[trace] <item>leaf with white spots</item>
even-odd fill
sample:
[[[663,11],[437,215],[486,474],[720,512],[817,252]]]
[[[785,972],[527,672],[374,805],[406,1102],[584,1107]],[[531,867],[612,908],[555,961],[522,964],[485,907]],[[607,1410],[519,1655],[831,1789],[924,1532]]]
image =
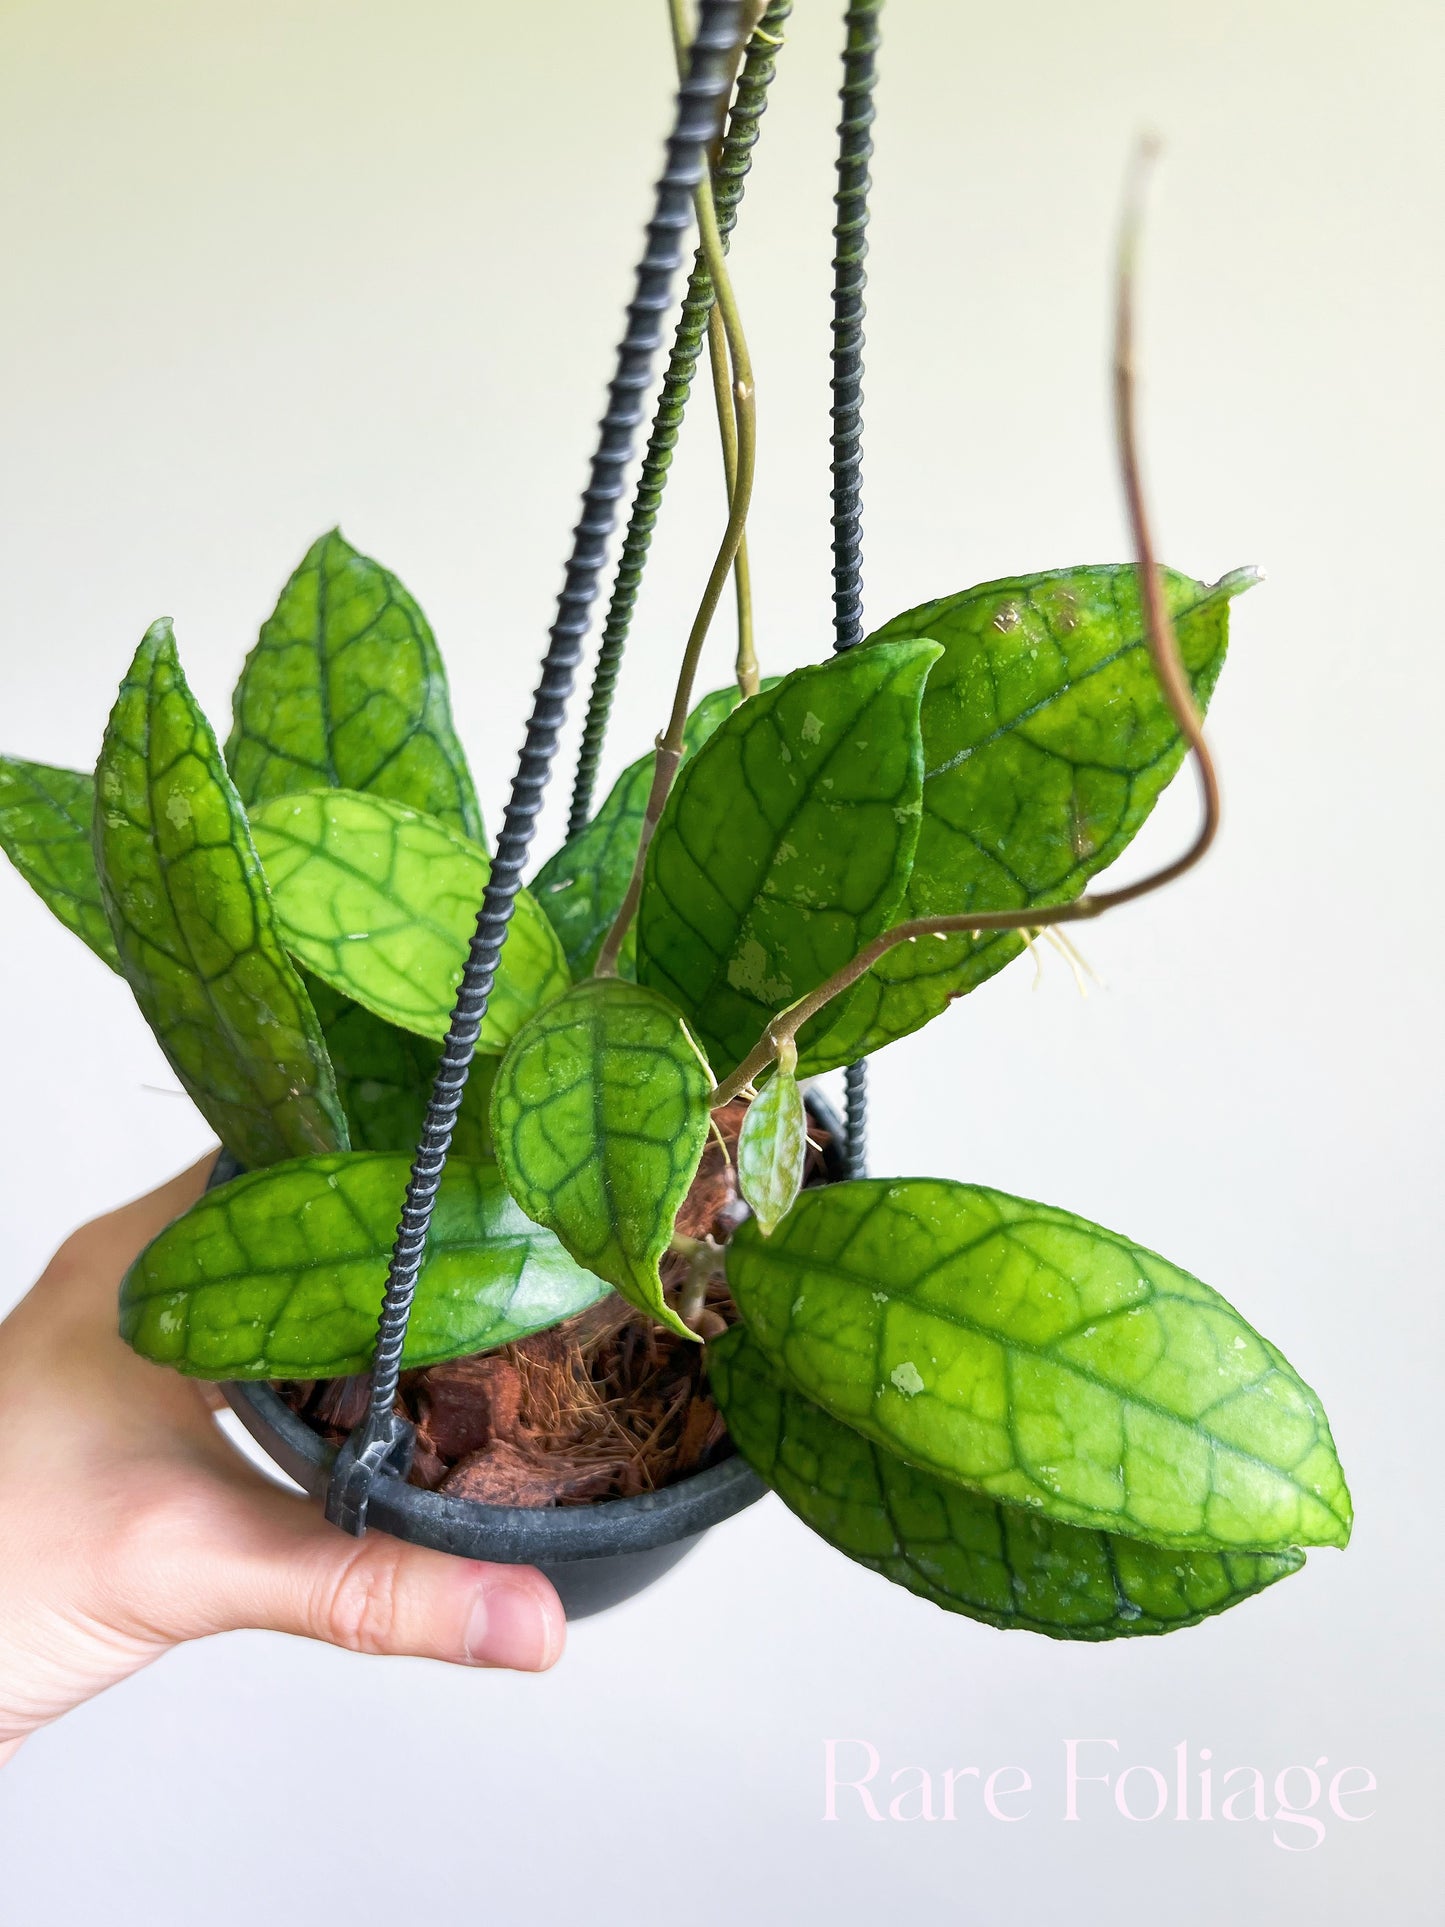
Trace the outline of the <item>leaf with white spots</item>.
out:
[[[883,626],[864,648],[912,636],[932,637],[945,653],[928,678],[921,715],[925,765],[919,838],[900,919],[1051,905],[1070,900],[1126,849],[1183,761],[1184,745],[1148,654],[1133,567],[1112,566],[1060,571],[990,583],[909,611]],[[1024,945],[1018,933],[988,932],[901,944],[879,960],[804,1057],[808,1074],[851,1061],[920,1027],[1017,957]],[[1256,579],[1242,570],[1212,585],[1160,571],[1179,646],[1197,703],[1206,708],[1225,659],[1231,600]]]
[[[1347,1542],[1353,1514],[1321,1403],[1281,1356],[1213,1290],[1151,1252],[1069,1213],[943,1179],[865,1180],[805,1193],[769,1240],[745,1223],[728,1250],[728,1281],[746,1324],[788,1381],[834,1417],[920,1469],[1052,1519],[1171,1547],[1253,1550]]]
[[[1168,1633],[1228,1609],[1303,1567],[1305,1555],[1295,1547],[1271,1553],[1165,1549],[1122,1536],[1055,1522],[1022,1506],[1007,1505],[920,1470],[829,1415],[785,1382],[747,1331],[736,1327],[707,1346],[709,1379],[738,1451],[799,1518],[845,1555],[940,1607],[1002,1629],[1023,1629],[1061,1639],[1094,1641]]]

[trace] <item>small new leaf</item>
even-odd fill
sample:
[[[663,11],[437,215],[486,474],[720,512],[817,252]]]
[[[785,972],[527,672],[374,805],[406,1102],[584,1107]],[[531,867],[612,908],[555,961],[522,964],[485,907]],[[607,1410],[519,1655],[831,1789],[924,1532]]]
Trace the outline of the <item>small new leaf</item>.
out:
[[[210,1378],[326,1378],[361,1373],[371,1362],[393,1240],[410,1168],[409,1155],[355,1154],[301,1160],[242,1176],[208,1194],[146,1248],[127,1274],[121,1292],[121,1335],[142,1355],[190,1374]],[[565,1319],[596,1301],[605,1287],[571,1261],[552,1234],[525,1219],[492,1165],[450,1160],[443,1175],[407,1332],[403,1366],[418,1367],[496,1347]]]
[[[1123,565],[1061,571],[991,583],[910,611],[885,625],[865,647],[907,636],[933,637],[945,652],[927,680],[921,716],[925,762],[920,835],[899,919],[1051,905],[1070,900],[1126,849],[1183,761],[1184,745],[1159,684],[1144,635],[1134,568]],[[1024,939],[1016,933],[983,933],[899,945],[878,962],[803,1057],[807,1075],[850,1062],[920,1027],[1020,954]],[[1161,570],[1179,648],[1199,707],[1206,708],[1226,656],[1230,600],[1256,579],[1245,570],[1212,585]]]
[[[97,769],[94,853],[104,906],[125,976],[176,1074],[229,1150],[251,1170],[308,1153],[347,1148],[347,1132],[319,1022],[278,933],[267,887],[239,798],[226,772],[213,733],[180,672],[169,620],[161,620],[143,639],[110,717]]]
[[[491,866],[486,852],[437,820],[382,797],[334,788],[269,801],[254,813],[252,826],[287,947],[308,969],[384,1021],[437,1040],[445,1036]],[[477,1049],[498,1054],[534,1010],[567,988],[571,980],[556,934],[528,892],[518,895]]]
[[[651,752],[635,761],[622,773],[591,821],[543,865],[532,882],[533,894],[558,933],[574,977],[581,978],[591,973],[603,940],[620,910],[631,877],[656,760]],[[684,732],[684,760],[691,756],[739,704],[739,692],[735,686],[707,695],[690,713]],[[763,683],[763,689],[772,688],[776,678]]]
[[[380,795],[432,816],[476,841],[483,841],[482,821],[466,759],[455,734],[443,664],[425,615],[394,575],[357,551],[335,530],[317,540],[290,579],[247,661],[233,698],[234,726],[225,754],[239,792],[248,806],[316,787],[332,786]]]
[[[661,996],[619,979],[589,980],[538,1014],[517,1036],[499,1067],[493,1093],[492,1128],[498,1161],[511,1192],[530,1217],[554,1230],[573,1257],[682,1336],[694,1336],[665,1302],[659,1264],[671,1241],[677,1211],[685,1200],[707,1138],[712,1077],[678,1012]]]
[[[18,871],[58,918],[115,971],[122,967],[105,913],[95,863],[92,837],[94,785],[91,775],[0,756],[0,844]]]
[[[762,1347],[795,1386],[833,1416],[923,1470],[1055,1520],[1180,1548],[1261,1550],[1348,1541],[1350,1499],[1320,1402],[1280,1355],[1215,1292],[1158,1256],[1071,1214],[970,1185],[917,1179],[861,1181],[804,1194],[769,1241],[744,1223],[728,1251],[728,1276],[735,1302]]]
[[[794,1072],[780,1063],[747,1111],[738,1140],[736,1158],[739,1188],[763,1235],[768,1237],[795,1202],[802,1187],[807,1148],[807,1119],[800,1088]]]
[[[738,1451],[806,1524],[848,1557],[945,1609],[1002,1629],[1025,1629],[1060,1639],[1092,1641],[1168,1633],[1222,1612],[1303,1567],[1305,1554],[1296,1548],[1271,1553],[1168,1550],[1125,1537],[1053,1522],[1020,1506],[1006,1505],[919,1470],[835,1419],[784,1382],[747,1331],[737,1328],[708,1345],[709,1378]]]
[[[906,640],[855,650],[793,673],[731,715],[678,776],[649,851],[637,929],[637,979],[668,997],[681,1009],[714,1065],[728,1072],[749,1052],[772,1016],[824,980],[895,919],[917,843],[923,768],[919,707],[925,678],[942,651],[926,640]],[[835,1015],[831,1009],[802,1031],[804,1040]]]

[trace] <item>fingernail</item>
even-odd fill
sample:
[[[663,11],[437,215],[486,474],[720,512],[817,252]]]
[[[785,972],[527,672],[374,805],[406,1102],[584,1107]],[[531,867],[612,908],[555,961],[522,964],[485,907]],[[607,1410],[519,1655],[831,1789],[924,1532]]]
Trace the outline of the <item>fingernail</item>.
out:
[[[534,1671],[546,1668],[552,1656],[552,1636],[550,1616],[533,1589],[502,1582],[481,1593],[474,1602],[465,1635],[466,1654],[471,1663]]]

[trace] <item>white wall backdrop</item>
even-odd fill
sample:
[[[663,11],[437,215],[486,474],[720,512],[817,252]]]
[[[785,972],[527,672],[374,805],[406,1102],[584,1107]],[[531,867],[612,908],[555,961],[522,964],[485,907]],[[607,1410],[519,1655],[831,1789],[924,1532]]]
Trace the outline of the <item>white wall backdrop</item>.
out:
[[[1431,0],[1093,0],[898,0],[886,22],[870,295],[868,605],[873,618],[988,576],[1126,554],[1106,409],[1107,266],[1123,157],[1142,123],[1166,135],[1168,166],[1147,244],[1143,321],[1147,458],[1164,556],[1199,576],[1258,561],[1213,719],[1229,820],[1205,872],[1085,936],[1105,988],[1082,1000],[1056,960],[1036,993],[1023,963],[875,1066],[877,1167],[980,1179],[1081,1210],[1196,1269],[1275,1339],[1327,1400],[1360,1514],[1354,1546],[1223,1620],[1165,1641],[1079,1649],[956,1622],[832,1555],[772,1501],[712,1535],[667,1584],[575,1633],[564,1664],[540,1682],[357,1659],[255,1634],[187,1650],[32,1741],[0,1778],[0,1911],[6,1918],[237,1927],[273,1904],[300,1918],[872,1923],[881,1911],[964,1923],[1119,1922],[1437,1921],[1440,1282],[1440,926],[1434,856],[1442,805],[1442,12]],[[7,1],[0,5],[0,748],[86,767],[125,662],[148,621],[170,612],[193,684],[218,720],[254,630],[309,540],[335,521],[411,585],[438,628],[487,807],[504,797],[659,151],[669,64],[660,0],[481,0]],[[207,1139],[124,992],[6,871],[0,872],[0,1308],[19,1297],[64,1231],[197,1156]],[[827,647],[826,336],[836,8],[800,0],[735,252],[758,365],[763,469],[752,535],[766,669],[813,659]],[[1123,1820],[1100,1788],[1063,1820],[1064,1741],[1086,1736],[1171,1774],[1177,1743],[1231,1765],[1368,1767],[1376,1813],[1300,1853],[1301,1828]],[[612,767],[644,743],[720,517],[716,456],[700,409],[680,457],[619,703]],[[1034,1784],[1014,1825],[965,1802],[954,1824],[822,1820],[824,1741],[866,1739],[892,1769],[1023,1766]],[[1141,843],[1140,862],[1187,834],[1193,800],[1182,784]],[[332,1820],[362,1795],[375,1748],[374,1823]]]

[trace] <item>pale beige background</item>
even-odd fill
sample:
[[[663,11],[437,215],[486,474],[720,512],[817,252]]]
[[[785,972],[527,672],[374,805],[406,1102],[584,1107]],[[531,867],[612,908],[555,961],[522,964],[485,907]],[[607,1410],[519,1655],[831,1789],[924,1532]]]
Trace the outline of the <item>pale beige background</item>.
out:
[[[876,1066],[875,1147],[884,1168],[980,1178],[1077,1208],[1165,1250],[1234,1297],[1325,1395],[1359,1504],[1356,1545],[1222,1622],[1164,1642],[1081,1650],[956,1623],[833,1556],[771,1502],[715,1534],[665,1588],[576,1634],[565,1665],[541,1683],[358,1660],[255,1635],[185,1652],[35,1741],[0,1779],[0,1914],[65,1922],[242,1923],[271,1905],[315,1919],[874,1921],[884,1915],[974,1923],[1438,1920],[1439,1254],[1441,525],[1442,9],[1432,0],[1094,0],[894,0],[887,26],[870,307],[868,593],[871,616],[1001,573],[1122,554],[1105,391],[1106,258],[1124,153],[1144,121],[1168,136],[1169,164],[1147,249],[1147,452],[1166,557],[1200,575],[1259,561],[1270,581],[1242,605],[1214,724],[1230,815],[1207,872],[1086,938],[1108,990],[1081,1002],[1056,962],[1036,995],[1025,964]],[[193,681],[218,720],[242,654],[294,559],[332,521],[399,570],[436,621],[488,807],[504,796],[657,157],[668,65],[659,3],[215,0],[0,5],[0,745],[41,759],[89,764],[114,687],[145,624],[171,612]],[[125,992],[0,871],[1,1305],[14,1299],[70,1224],[169,1173],[206,1142]],[[767,668],[815,658],[827,645],[825,341],[835,8],[801,0],[736,253],[759,369],[764,464],[753,540]],[[1379,1776],[1378,1816],[1296,1856],[1256,1826],[1060,1822],[1062,1740],[1086,1733],[1164,1767],[1180,1738],[1225,1764],[1364,1763]],[[1039,1786],[1027,1824],[823,1825],[822,1741],[867,1736],[893,1765],[1027,1765]],[[614,766],[656,727],[664,676],[718,523],[717,461],[701,423],[685,444],[621,699]],[[1188,830],[1184,794],[1149,833],[1154,854]]]

